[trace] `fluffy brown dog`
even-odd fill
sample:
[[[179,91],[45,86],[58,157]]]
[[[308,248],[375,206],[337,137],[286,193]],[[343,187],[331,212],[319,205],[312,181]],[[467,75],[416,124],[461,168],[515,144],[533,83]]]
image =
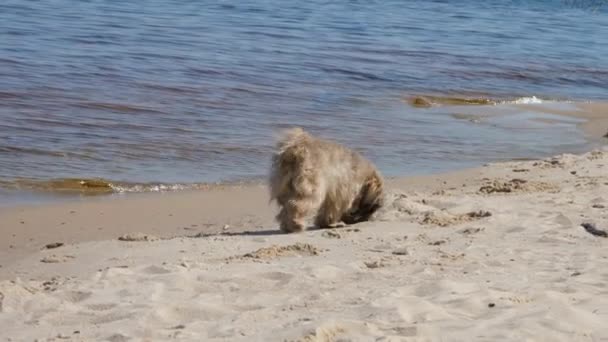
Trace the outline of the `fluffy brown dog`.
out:
[[[341,221],[350,224],[368,220],[373,213],[382,206],[383,179],[372,163],[365,159],[358,153],[336,143],[316,138],[299,128],[286,130],[278,142],[272,161],[270,180],[271,201],[276,199],[281,211],[276,217],[283,232],[292,232],[301,231],[306,228],[305,221],[309,215],[316,213],[315,226],[322,228],[333,227]]]

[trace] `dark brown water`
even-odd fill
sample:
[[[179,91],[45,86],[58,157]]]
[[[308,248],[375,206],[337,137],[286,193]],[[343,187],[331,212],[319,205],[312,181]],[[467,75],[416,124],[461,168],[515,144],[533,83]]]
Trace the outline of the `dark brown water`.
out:
[[[295,124],[360,149],[388,175],[420,174],[478,165],[488,161],[520,157],[539,157],[557,152],[583,150],[587,144],[573,119],[548,124],[533,113],[517,111],[507,104],[522,98],[567,106],[567,101],[607,100],[608,81],[608,14],[601,2],[519,1],[381,1],[312,1],[290,4],[272,0],[231,3],[202,1],[36,1],[4,0],[0,5],[0,197],[9,202],[30,190],[69,193],[96,193],[182,189],[206,183],[259,179],[265,175],[275,131]],[[489,118],[478,122],[458,119],[459,105],[481,102],[500,103],[488,106]],[[409,105],[407,99],[418,94],[435,95],[439,106],[421,108]]]

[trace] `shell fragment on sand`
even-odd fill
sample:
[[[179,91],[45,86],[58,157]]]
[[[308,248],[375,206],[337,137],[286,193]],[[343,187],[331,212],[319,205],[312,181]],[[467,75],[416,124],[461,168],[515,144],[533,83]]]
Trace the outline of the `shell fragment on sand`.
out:
[[[604,230],[598,229],[594,224],[590,223],[582,223],[581,225],[586,231],[595,236],[604,237],[604,238],[608,238],[608,232],[607,232]]]

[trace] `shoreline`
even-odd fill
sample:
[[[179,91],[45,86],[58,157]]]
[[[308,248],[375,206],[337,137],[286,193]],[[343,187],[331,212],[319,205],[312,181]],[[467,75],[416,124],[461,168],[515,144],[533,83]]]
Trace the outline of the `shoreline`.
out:
[[[221,184],[210,184],[204,188],[162,192],[122,193],[81,197],[77,198],[69,197],[48,202],[0,206],[2,221],[0,228],[0,266],[41,250],[45,244],[61,240],[67,244],[113,239],[121,234],[133,232],[132,227],[146,227],[140,232],[165,238],[200,233],[237,232],[253,228],[258,229],[274,227],[274,207],[269,205],[267,189],[264,182],[249,181]],[[595,142],[596,147],[605,145],[602,132],[608,131],[608,103],[576,103],[576,109],[565,110],[541,104],[509,104],[516,107],[555,115],[576,117],[587,120],[579,124],[591,143]],[[426,175],[386,177],[388,188],[431,193],[472,181],[480,183],[479,177],[485,166]],[[491,163],[496,164],[518,162],[518,158]],[[461,106],[460,112],[465,112],[468,107],[476,109],[480,106]]]
[[[472,102],[459,105],[438,103],[428,107],[411,109],[422,113],[430,107],[433,116],[438,108],[444,113],[448,112],[456,121],[465,120],[471,122],[471,125],[496,125],[495,120],[511,120],[513,124],[522,121],[519,129],[538,128],[534,125],[542,123],[547,131],[554,124],[576,126],[583,134],[587,146],[557,148],[552,152],[545,151],[541,155],[537,150],[535,158],[547,157],[557,153],[580,153],[607,143],[608,139],[602,138],[608,131],[608,102],[553,102],[545,99],[545,102],[528,104],[512,102],[489,104]],[[38,203],[42,205],[60,201],[69,202],[75,199],[85,200],[98,197],[144,193],[168,193],[246,185],[263,183],[266,176],[253,176],[247,179],[219,182],[168,183],[158,182],[143,183],[96,178],[64,178],[40,180],[17,179],[0,181],[0,207],[11,207]],[[434,171],[433,174],[438,174],[476,167],[484,162],[479,160],[479,164],[470,163]],[[517,160],[519,156],[515,155],[510,158],[495,159],[489,156],[485,158],[486,162]],[[518,119],[508,119],[512,114],[524,114]],[[580,119],[581,122],[569,121],[564,118]],[[409,177],[412,172],[404,176],[394,176],[393,178]],[[543,118],[542,115],[555,115],[556,117]]]

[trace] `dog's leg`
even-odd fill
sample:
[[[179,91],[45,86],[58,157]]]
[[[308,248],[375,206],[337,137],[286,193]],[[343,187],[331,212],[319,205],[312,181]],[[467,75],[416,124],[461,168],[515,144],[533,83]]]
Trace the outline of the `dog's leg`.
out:
[[[321,206],[315,219],[315,226],[319,228],[332,228],[337,227],[340,219],[340,209],[335,207],[336,204],[332,200],[326,199]]]
[[[292,200],[285,203],[278,215],[276,217],[280,224],[280,228],[282,231],[287,233],[298,232],[305,230],[305,218],[313,208],[311,201],[307,199],[300,199],[298,200]]]

